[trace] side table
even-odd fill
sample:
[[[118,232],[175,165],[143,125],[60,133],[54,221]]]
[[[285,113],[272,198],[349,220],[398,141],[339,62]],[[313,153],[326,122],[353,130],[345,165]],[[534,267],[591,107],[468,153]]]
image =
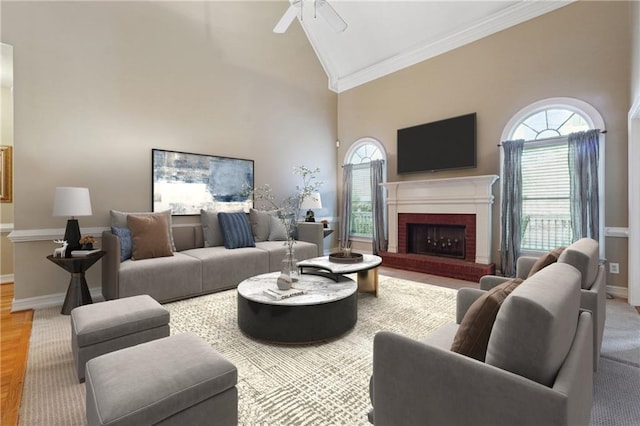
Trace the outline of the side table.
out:
[[[78,306],[94,303],[89,292],[87,282],[85,277],[85,273],[88,269],[105,255],[106,251],[99,251],[83,257],[55,257],[51,255],[47,256],[47,259],[66,270],[71,274],[69,285],[64,302],[62,307],[61,314],[65,315],[69,315],[72,309]]]

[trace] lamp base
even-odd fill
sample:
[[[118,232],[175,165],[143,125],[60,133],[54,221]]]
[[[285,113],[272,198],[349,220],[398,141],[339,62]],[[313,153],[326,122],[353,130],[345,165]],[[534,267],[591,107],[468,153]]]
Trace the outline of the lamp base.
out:
[[[79,224],[77,219],[69,219],[66,228],[64,236],[64,240],[67,241],[67,247],[65,257],[70,258],[71,256],[71,251],[80,249],[79,241],[81,237],[80,231]]]

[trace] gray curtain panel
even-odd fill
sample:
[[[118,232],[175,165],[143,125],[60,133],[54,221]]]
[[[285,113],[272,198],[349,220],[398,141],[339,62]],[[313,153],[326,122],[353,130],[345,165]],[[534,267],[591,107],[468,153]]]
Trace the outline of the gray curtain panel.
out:
[[[353,164],[345,164],[343,167],[343,196],[341,213],[340,218],[341,223],[339,239],[341,247],[345,247],[349,244],[351,211],[352,191],[352,176]]]
[[[586,237],[598,240],[599,236],[599,190],[598,177],[599,145],[600,129],[586,131],[573,133],[568,136],[569,152],[568,156],[570,183],[570,203],[572,234],[573,241]]]
[[[522,177],[521,160],[525,140],[503,141],[502,146],[504,153],[503,171],[501,241],[501,267],[503,275],[507,277],[514,277],[516,272],[516,263],[520,253],[520,249],[522,234]]]
[[[385,223],[385,204],[383,194],[383,187],[379,184],[383,183],[384,173],[384,160],[375,160],[370,163],[371,186],[372,204],[373,233],[372,250],[374,255],[387,250],[387,237],[385,232],[386,228]]]

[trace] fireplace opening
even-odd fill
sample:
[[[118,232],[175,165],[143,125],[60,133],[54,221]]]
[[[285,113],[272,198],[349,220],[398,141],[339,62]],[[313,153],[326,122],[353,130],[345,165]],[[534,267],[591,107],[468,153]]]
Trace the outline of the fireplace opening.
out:
[[[465,225],[448,225],[417,223],[409,223],[407,226],[407,251],[410,253],[465,259]]]

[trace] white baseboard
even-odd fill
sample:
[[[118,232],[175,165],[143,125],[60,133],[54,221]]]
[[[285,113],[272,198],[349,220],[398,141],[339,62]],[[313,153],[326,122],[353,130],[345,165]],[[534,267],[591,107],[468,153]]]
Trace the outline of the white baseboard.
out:
[[[6,274],[4,275],[0,275],[0,284],[11,283],[15,282],[14,281],[14,274]]]
[[[12,305],[12,312],[30,309],[40,309],[55,306],[62,306],[66,295],[66,293],[57,293],[55,294],[18,299],[14,299]],[[97,302],[105,300],[101,291],[101,287],[94,287],[89,289],[93,301]]]
[[[628,299],[628,288],[626,287],[614,286],[608,286],[610,285],[606,286],[606,290],[608,294],[614,296],[612,297],[619,298]]]

